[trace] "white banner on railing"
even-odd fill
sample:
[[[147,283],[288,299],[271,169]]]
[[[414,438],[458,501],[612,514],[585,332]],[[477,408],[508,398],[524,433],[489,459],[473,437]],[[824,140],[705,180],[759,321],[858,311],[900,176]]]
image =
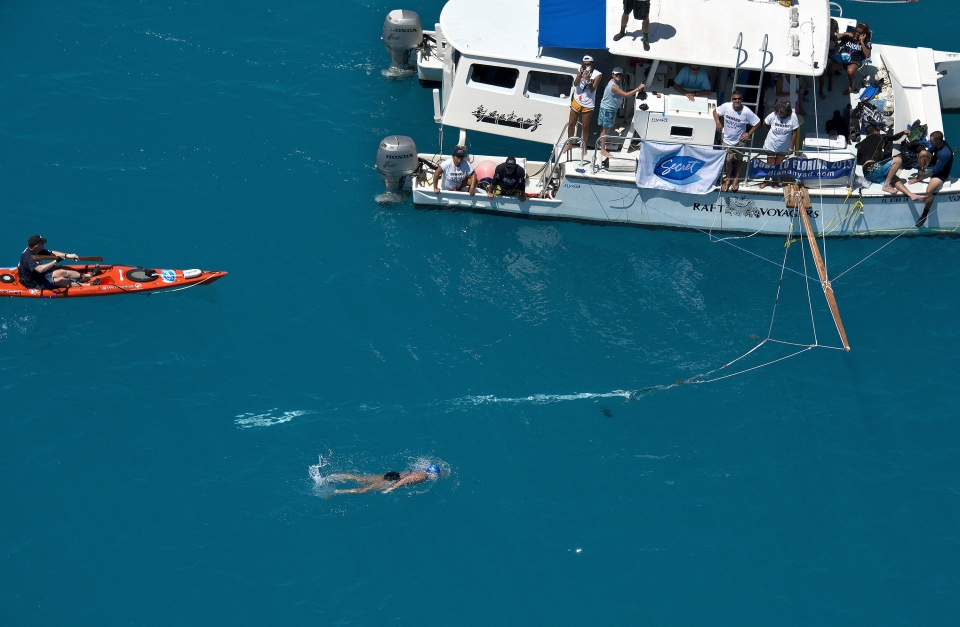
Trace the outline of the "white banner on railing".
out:
[[[650,188],[700,194],[708,192],[713,189],[724,164],[725,151],[693,147],[685,145],[667,144],[648,141],[642,141],[640,156],[637,172],[637,186],[641,188]]]

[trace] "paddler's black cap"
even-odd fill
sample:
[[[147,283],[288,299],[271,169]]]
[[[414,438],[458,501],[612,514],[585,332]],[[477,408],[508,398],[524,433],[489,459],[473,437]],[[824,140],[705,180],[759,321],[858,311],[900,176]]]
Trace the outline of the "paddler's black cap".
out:
[[[508,169],[512,169],[516,167],[516,162],[517,164],[515,157],[511,156],[510,156],[505,160],[505,165]]]
[[[465,149],[461,147],[457,147],[453,152],[453,156],[463,158],[466,154]]]
[[[33,234],[28,240],[28,247],[32,248],[38,244],[45,244],[48,240],[38,234]]]

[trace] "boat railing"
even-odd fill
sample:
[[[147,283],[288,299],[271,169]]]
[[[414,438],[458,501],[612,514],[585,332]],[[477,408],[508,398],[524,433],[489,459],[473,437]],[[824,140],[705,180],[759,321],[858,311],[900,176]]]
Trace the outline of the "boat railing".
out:
[[[831,17],[842,17],[842,6],[835,2],[829,2],[829,6]],[[834,11],[836,11],[836,15],[834,15]]]
[[[546,197],[550,190],[551,182],[554,178],[559,178],[560,165],[564,160],[569,161],[572,159],[572,149],[574,145],[578,145],[582,143],[581,138],[577,135],[569,137],[561,143],[561,139],[567,131],[567,127],[565,124],[563,129],[554,144],[550,155],[542,171],[539,184],[540,188],[540,197]]]
[[[672,142],[657,142],[679,147],[687,146],[710,150],[710,149],[727,151],[733,149],[743,155],[741,164],[738,166],[743,170],[738,177],[741,182],[754,181],[762,181],[764,177],[752,177],[748,176],[751,161],[756,158],[763,159],[783,154],[761,148],[754,147],[749,145],[733,147],[720,144],[707,144]],[[592,171],[595,175],[603,169],[609,171],[613,170],[619,173],[636,172],[639,166],[639,154],[627,157],[619,156],[615,151],[609,158],[603,157],[597,149],[593,154]],[[609,159],[608,164],[621,163],[627,166],[601,168],[602,162]],[[725,166],[718,179],[719,185],[722,181],[725,171]],[[799,156],[804,152],[801,150],[788,156]],[[803,158],[821,158],[812,154]],[[854,173],[852,173],[848,185],[852,185]],[[854,157],[854,153],[848,153],[849,159]],[[838,179],[837,182],[847,182]],[[555,166],[559,169],[559,163]]]

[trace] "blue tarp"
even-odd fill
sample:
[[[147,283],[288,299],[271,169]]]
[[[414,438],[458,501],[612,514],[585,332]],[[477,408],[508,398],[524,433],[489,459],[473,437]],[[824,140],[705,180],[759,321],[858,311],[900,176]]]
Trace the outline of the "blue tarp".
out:
[[[574,48],[579,49],[606,49],[605,23],[606,3],[595,0],[540,0],[539,27],[538,46],[543,47]]]

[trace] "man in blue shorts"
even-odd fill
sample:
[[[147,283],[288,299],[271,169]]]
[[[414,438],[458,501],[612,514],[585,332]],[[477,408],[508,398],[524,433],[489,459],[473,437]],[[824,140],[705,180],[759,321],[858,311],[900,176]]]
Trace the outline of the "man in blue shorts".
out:
[[[650,50],[649,39],[649,22],[650,0],[623,0],[623,14],[621,20],[621,31],[613,37],[613,41],[618,41],[625,36],[625,32],[631,12],[636,20],[642,20],[642,41],[645,52]]]
[[[862,166],[865,179],[873,183],[882,184],[885,192],[895,194],[900,191],[915,201],[923,200],[924,196],[911,193],[897,176],[898,172],[903,165],[903,160],[900,155],[892,156],[891,144],[904,135],[906,131],[893,135],[881,135],[879,126],[871,124],[867,128],[867,136],[856,145],[857,151],[857,164]]]

